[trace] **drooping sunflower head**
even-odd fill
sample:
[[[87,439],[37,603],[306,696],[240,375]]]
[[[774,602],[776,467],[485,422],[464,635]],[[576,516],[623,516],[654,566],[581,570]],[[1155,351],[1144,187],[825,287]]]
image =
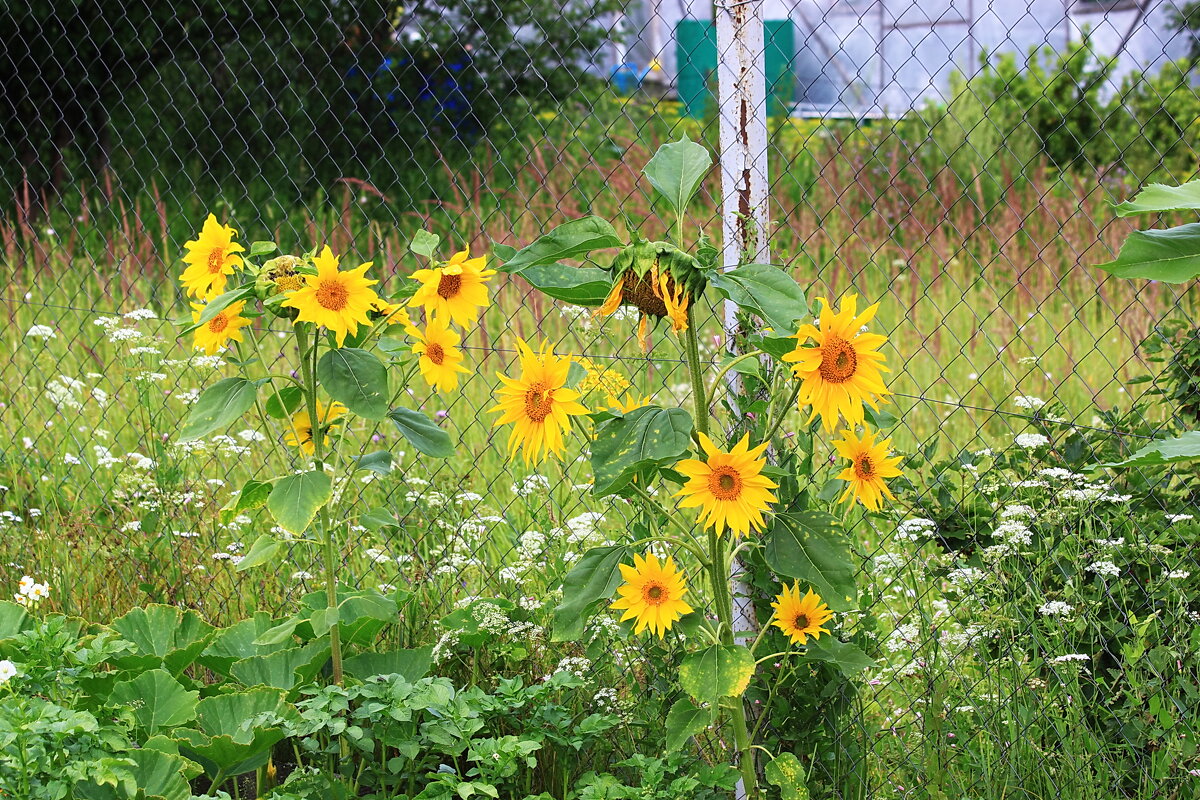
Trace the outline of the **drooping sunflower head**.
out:
[[[800,381],[798,401],[800,409],[811,405],[810,421],[819,415],[826,430],[833,431],[840,416],[850,425],[860,424],[864,419],[863,403],[875,408],[889,393],[884,384],[882,372],[890,372],[879,349],[888,339],[883,335],[866,332],[864,327],[874,318],[879,306],[878,302],[857,314],[857,295],[849,294],[842,298],[839,311],[835,312],[826,298],[817,299],[822,306],[817,325],[807,324],[800,326],[796,334],[797,348],[783,358],[793,364],[793,373]]]
[[[644,317],[667,318],[676,333],[686,330],[689,305],[703,293],[707,283],[698,261],[692,256],[665,242],[652,242],[638,238],[618,254],[609,269],[613,277],[613,287],[604,303],[596,312],[597,317],[611,315],[622,305],[634,306]]]
[[[548,343],[536,352],[523,340],[517,339],[520,372],[517,378],[498,376],[503,385],[497,390],[498,403],[488,411],[502,413],[493,426],[512,424],[508,444],[511,458],[519,449],[526,463],[539,463],[546,454],[560,454],[565,448],[565,437],[570,431],[570,417],[589,413],[579,402],[579,393],[566,387],[571,359],[555,356]]]
[[[899,456],[889,456],[890,438],[875,442],[876,433],[864,427],[864,435],[860,438],[851,430],[843,430],[842,439],[833,442],[835,448],[840,455],[850,460],[851,464],[837,476],[849,484],[839,502],[853,498],[870,510],[877,511],[881,508],[883,496],[894,499],[885,479],[901,475],[898,465],[901,460]]]
[[[799,593],[798,581],[790,587],[784,586],[772,606],[775,611],[772,624],[780,629],[794,644],[805,645],[809,637],[815,640],[823,633],[827,635],[831,632],[823,627],[832,617],[832,613],[819,596],[810,587],[803,597]]]
[[[427,315],[438,315],[464,327],[474,323],[479,310],[489,305],[487,283],[496,272],[485,268],[486,258],[482,256],[471,259],[466,249],[455,254],[449,261],[439,266],[415,271],[410,277],[420,282],[420,286],[409,301],[409,306],[422,306]]]
[[[242,328],[250,324],[250,320],[240,316],[246,302],[240,301],[227,306],[194,331],[193,338],[195,348],[203,350],[208,355],[215,355],[231,341],[243,341]],[[191,303],[193,323],[198,323],[205,308],[205,304]]]
[[[285,434],[284,443],[298,448],[306,454],[312,456],[315,452],[315,436],[314,427],[321,432],[323,448],[329,446],[329,434],[335,432],[338,427],[336,421],[346,414],[347,408],[338,401],[326,405],[318,400],[317,407],[317,423],[315,427],[312,418],[307,410],[299,411],[291,417],[289,431]]]
[[[342,346],[347,335],[356,335],[359,325],[370,325],[368,313],[380,299],[371,286],[379,282],[365,277],[365,273],[372,263],[361,264],[357,269],[346,271],[339,270],[339,260],[326,245],[321,253],[313,259],[316,275],[303,275],[304,285],[286,296],[281,305],[298,310],[297,320],[324,327],[335,334],[338,346]]]
[[[652,552],[643,556],[634,555],[634,566],[619,564],[624,583],[618,587],[618,599],[611,603],[610,608],[625,611],[620,621],[635,620],[635,633],[639,634],[648,627],[654,635],[662,636],[681,617],[692,612],[692,607],[683,599],[687,592],[686,581],[669,556],[662,564]]]
[[[246,249],[234,240],[238,232],[230,226],[219,224],[214,214],[209,214],[197,239],[185,243],[186,254],[183,259],[187,266],[181,275],[180,280],[188,296],[207,301],[225,291],[229,276],[244,265],[244,259],[237,254]]]
[[[699,507],[701,523],[721,534],[728,529],[734,535],[745,535],[752,529],[760,532],[765,526],[764,513],[777,498],[770,490],[779,486],[761,473],[767,462],[763,456],[767,443],[750,449],[748,433],[728,452],[720,451],[708,436],[701,432],[699,439],[706,459],[686,459],[677,463],[674,468],[688,477],[688,481],[676,495],[681,498],[680,507]]]
[[[463,355],[458,346],[461,340],[459,335],[448,327],[439,317],[431,317],[424,332],[414,329],[413,335],[416,340],[412,349],[413,353],[419,356],[418,365],[421,373],[427,384],[441,391],[453,391],[458,385],[458,374],[469,372],[462,364]]]

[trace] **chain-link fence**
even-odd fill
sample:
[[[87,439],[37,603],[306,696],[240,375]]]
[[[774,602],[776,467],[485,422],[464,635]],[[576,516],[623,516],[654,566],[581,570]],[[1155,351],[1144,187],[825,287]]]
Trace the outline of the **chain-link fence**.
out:
[[[215,358],[197,358],[170,322],[190,313],[176,286],[183,246],[211,211],[247,241],[273,239],[287,253],[327,244],[347,262],[371,261],[390,293],[420,264],[406,246],[418,228],[440,234],[445,252],[527,244],[552,225],[591,213],[655,235],[667,229],[640,170],[660,144],[687,135],[721,152],[720,119],[743,124],[760,111],[721,102],[716,76],[731,60],[713,17],[751,6],[765,19],[763,53],[753,66],[765,90],[766,136],[753,164],[766,176],[769,218],[762,242],[814,298],[854,292],[882,304],[876,325],[888,332],[893,443],[907,458],[893,510],[854,531],[862,609],[842,623],[879,663],[861,679],[814,667],[812,697],[786,697],[797,678],[768,682],[753,701],[772,709],[760,737],[804,756],[815,797],[1197,797],[1195,629],[1194,494],[1188,472],[1134,474],[1116,483],[1087,468],[1194,421],[1198,351],[1189,289],[1117,280],[1098,270],[1130,229],[1110,208],[1148,182],[1178,183],[1194,175],[1200,107],[1193,61],[1200,10],[1194,3],[1134,0],[728,2],[495,0],[407,3],[116,2],[6,3],[0,52],[5,208],[0,227],[6,278],[0,425],[4,433],[0,582],[33,572],[51,578],[59,608],[98,619],[150,600],[198,607],[216,621],[290,604],[318,586],[316,559],[301,542],[265,571],[235,571],[247,544],[272,526],[267,515],[217,513],[246,478],[278,472],[281,429],[253,427],[187,445],[174,436],[199,390],[226,370]],[[582,550],[623,536],[637,516],[627,505],[591,498],[585,462],[523,467],[491,424],[495,373],[510,371],[517,337],[552,340],[557,353],[581,356],[592,398],[622,393],[684,405],[688,389],[682,350],[667,330],[638,335],[636,320],[547,301],[515,276],[495,279],[491,306],[463,340],[471,370],[455,393],[413,388],[410,399],[461,442],[454,458],[429,460],[384,426],[353,432],[361,452],[392,451],[391,473],[355,472],[345,582],[406,588],[420,597],[409,640],[438,635],[429,623],[474,596],[504,597],[531,619]],[[722,241],[721,168],[713,170],[691,211],[687,236]],[[649,652],[616,648],[591,658],[647,680]],[[706,322],[706,355],[716,366],[726,357],[720,308]],[[788,422],[796,441],[812,450],[803,415]],[[292,369],[283,356],[266,355],[268,369]]]

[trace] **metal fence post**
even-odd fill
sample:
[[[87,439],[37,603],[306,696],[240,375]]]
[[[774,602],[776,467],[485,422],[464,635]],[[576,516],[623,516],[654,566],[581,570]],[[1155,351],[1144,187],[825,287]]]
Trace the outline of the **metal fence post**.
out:
[[[725,0],[715,5],[718,61],[718,116],[723,210],[723,268],[728,271],[746,263],[770,263],[768,240],[769,227],[764,19],[762,0]],[[731,566],[731,577],[736,587],[733,622],[735,630],[753,631],[756,623],[749,587],[743,582],[741,565],[735,558]],[[726,300],[723,311],[723,339],[729,356],[737,355],[745,331],[740,331],[736,304]],[[728,374],[735,406],[743,388],[734,370]],[[739,780],[736,796],[740,799],[746,796],[745,788]]]

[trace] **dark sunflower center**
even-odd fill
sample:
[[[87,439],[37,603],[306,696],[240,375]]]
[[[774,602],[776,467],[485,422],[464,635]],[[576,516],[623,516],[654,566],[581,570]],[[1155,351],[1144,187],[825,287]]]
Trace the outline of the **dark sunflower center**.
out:
[[[542,422],[551,412],[553,404],[550,391],[544,382],[538,381],[533,383],[525,392],[525,413],[528,419],[534,422]]]
[[[646,603],[653,606],[659,606],[668,599],[665,587],[655,582],[651,582],[646,584],[643,590],[643,598]]]
[[[799,630],[803,630],[808,628],[810,623],[808,617],[804,614],[800,614],[795,617],[793,624],[795,628]]]
[[[445,358],[445,353],[443,347],[437,343],[431,343],[426,345],[425,356],[436,365],[443,365]]]
[[[316,292],[316,301],[325,309],[331,311],[342,311],[348,304],[349,293],[347,289],[340,281],[332,280],[322,280],[319,285]]]
[[[842,383],[851,379],[856,371],[858,358],[853,346],[845,340],[839,337],[830,337],[822,347],[822,361],[818,370],[822,379],[830,383]]]
[[[875,473],[875,468],[870,456],[863,454],[855,463],[855,473],[858,478],[863,479],[869,479],[873,477]]]
[[[734,500],[740,496],[742,488],[741,474],[729,467],[719,467],[711,473],[708,482],[710,491],[718,500]]]
[[[220,272],[224,266],[225,256],[225,250],[221,247],[216,247],[210,251],[207,262],[207,267],[210,274],[216,274]]]
[[[667,316],[667,307],[650,273],[640,277],[628,272],[622,289],[622,302],[635,307],[644,314],[660,318]],[[668,277],[667,286],[669,292],[674,290],[674,280]]]
[[[208,330],[213,333],[220,333],[226,329],[229,321],[225,313],[220,313],[208,322]]]
[[[441,274],[437,290],[437,294],[444,299],[450,299],[456,296],[459,292],[461,288],[462,280],[461,274]]]

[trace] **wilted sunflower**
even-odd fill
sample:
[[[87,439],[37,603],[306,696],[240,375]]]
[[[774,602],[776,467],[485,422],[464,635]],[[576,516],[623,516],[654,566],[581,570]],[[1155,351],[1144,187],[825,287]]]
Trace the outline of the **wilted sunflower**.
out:
[[[304,275],[304,286],[290,293],[282,302],[282,306],[298,309],[297,320],[316,324],[334,332],[339,348],[343,344],[347,334],[356,335],[359,325],[370,325],[368,313],[381,298],[369,287],[379,282],[365,278],[365,273],[372,263],[361,264],[358,268],[344,272],[339,270],[339,260],[327,245],[314,259],[317,275]]]
[[[809,636],[816,641],[822,633],[829,634],[828,630],[821,627],[831,619],[832,613],[819,596],[810,588],[804,596],[800,597],[798,581],[790,587],[784,586],[781,593],[771,605],[775,610],[773,625],[777,626],[794,644],[805,645]]]
[[[634,555],[634,567],[620,563],[619,567],[625,583],[618,587],[619,598],[612,603],[609,608],[626,611],[620,621],[635,619],[635,633],[639,634],[648,627],[655,634],[661,636],[681,617],[692,612],[692,607],[682,599],[687,591],[685,579],[669,556],[662,565],[652,552],[644,556]]]
[[[897,466],[901,460],[900,456],[889,457],[890,438],[875,442],[876,433],[864,427],[864,433],[861,439],[849,430],[843,431],[843,439],[832,442],[838,453],[851,461],[851,465],[843,470],[837,477],[848,482],[848,487],[838,502],[843,502],[852,497],[871,510],[878,511],[882,504],[883,495],[895,499],[884,479],[902,475]]]
[[[768,490],[777,488],[777,484],[761,474],[766,462],[762,455],[766,448],[766,443],[750,449],[748,433],[728,452],[720,451],[706,434],[700,433],[699,439],[707,460],[686,459],[677,463],[674,468],[688,477],[688,481],[675,496],[684,498],[679,505],[684,508],[701,507],[700,520],[706,527],[715,528],[719,534],[728,529],[735,535],[747,534],[751,529],[762,530],[765,524],[763,513],[777,497]]]
[[[571,359],[555,356],[548,343],[538,352],[533,351],[525,341],[517,339],[521,372],[517,380],[500,374],[503,385],[497,392],[499,402],[488,412],[501,412],[502,416],[493,425],[513,424],[507,445],[512,458],[519,448],[526,463],[539,463],[545,454],[560,454],[565,448],[564,437],[570,428],[570,416],[589,413],[578,401],[579,393],[566,387]]]
[[[238,232],[231,227],[218,224],[215,215],[209,214],[197,239],[184,243],[188,253],[182,259],[188,265],[179,278],[188,296],[195,297],[206,301],[224,292],[229,277],[238,268],[244,266],[244,259],[236,253],[244,252],[245,248],[233,240]]]
[[[664,242],[653,242],[639,239],[625,248],[614,260],[609,270],[613,277],[613,286],[606,300],[595,312],[597,316],[610,316],[622,305],[631,305],[641,311],[643,328],[647,317],[667,318],[676,333],[686,330],[689,305],[704,292],[706,282],[695,258]]]
[[[439,267],[417,270],[410,277],[422,283],[409,302],[409,306],[422,306],[427,315],[436,315],[449,318],[451,322],[465,327],[473,323],[480,309],[489,305],[487,281],[495,274],[494,270],[485,269],[486,260],[483,256],[471,259],[467,249],[457,253],[445,264]]]
[[[240,329],[251,324],[251,320],[240,316],[246,301],[238,301],[227,306],[193,332],[195,348],[204,350],[207,355],[215,355],[230,341],[243,341],[243,335]],[[198,323],[205,308],[204,304],[191,303],[193,323]]]
[[[469,372],[461,364],[464,355],[457,349],[461,340],[460,336],[452,330],[439,317],[431,317],[424,332],[414,329],[412,334],[416,340],[411,351],[419,357],[418,363],[421,374],[429,385],[440,391],[453,391],[458,385],[458,374]]]
[[[801,325],[796,334],[798,344],[795,350],[784,356],[784,361],[796,363],[792,370],[801,382],[798,401],[800,409],[812,405],[810,421],[820,414],[825,430],[833,431],[840,415],[850,425],[861,424],[864,419],[863,403],[877,409],[877,401],[888,394],[881,373],[890,371],[884,364],[884,355],[877,350],[888,340],[884,335],[868,333],[862,330],[874,317],[880,304],[873,305],[856,315],[857,295],[849,294],[841,299],[841,310],[835,313],[826,298],[817,298],[822,307],[819,317],[819,327],[809,324]],[[807,346],[802,343],[809,339],[815,340],[815,344]]]
[[[290,419],[290,429],[285,435],[285,443],[301,449],[307,455],[315,454],[314,426],[308,411],[299,411]],[[317,405],[317,417],[322,435],[323,447],[329,447],[329,434],[339,426],[334,422],[347,412],[347,408],[339,402],[332,402],[327,406],[318,400]]]

